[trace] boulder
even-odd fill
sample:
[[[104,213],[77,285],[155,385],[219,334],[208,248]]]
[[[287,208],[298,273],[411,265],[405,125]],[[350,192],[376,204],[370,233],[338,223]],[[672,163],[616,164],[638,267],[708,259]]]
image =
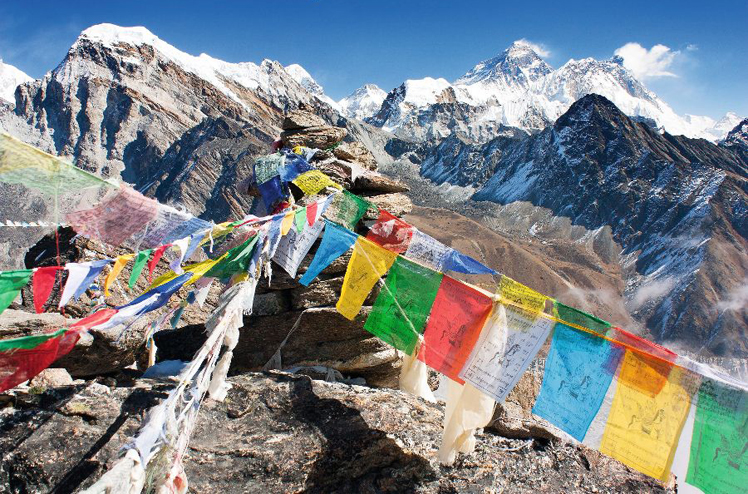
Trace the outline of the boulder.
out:
[[[516,440],[487,431],[478,433],[475,453],[460,456],[453,467],[441,467],[436,460],[442,432],[443,407],[397,391],[318,381],[302,376],[272,372],[264,374],[247,374],[230,378],[231,388],[223,404],[207,399],[201,408],[183,463],[191,492],[220,492],[226,494],[253,492],[409,492],[432,493],[457,492],[505,492],[520,493],[559,492],[674,493],[676,487],[663,485],[585,447],[541,437]],[[93,484],[118,457],[120,448],[142,423],[143,411],[163,400],[172,385],[144,379],[136,385],[111,388],[95,383],[47,390],[32,404],[18,403],[15,408],[5,408],[0,416],[0,450],[5,452],[0,467],[0,492],[73,492]]]
[[[66,386],[73,384],[73,380],[70,374],[63,368],[48,368],[43,370],[36,376],[29,381],[28,386],[31,388],[44,389],[52,387]]]
[[[303,110],[293,110],[286,114],[282,124],[282,130],[295,130],[316,127],[326,126],[326,122],[322,118],[311,112]]]
[[[358,176],[351,190],[352,192],[383,193],[389,193],[406,192],[410,190],[408,186],[400,181],[375,172],[367,172]]]
[[[0,339],[7,339],[38,335],[54,332],[64,326],[72,323],[76,319],[69,319],[58,313],[46,313],[38,314],[21,310],[7,308],[0,317]]]
[[[409,197],[402,193],[394,193],[390,194],[384,194],[367,197],[365,198],[374,204],[379,208],[384,209],[396,216],[401,217],[411,212],[413,208],[413,204]],[[370,209],[365,216],[366,219],[376,219],[379,215],[376,211]]]
[[[281,133],[281,141],[285,147],[293,148],[298,145],[313,148],[325,149],[338,143],[346,136],[347,132],[345,129],[326,125],[321,125],[302,129],[290,130],[286,130]]]
[[[293,310],[301,310],[314,307],[335,306],[339,298],[344,278],[343,276],[333,278],[316,280],[307,287],[300,285],[296,288],[290,291],[291,301],[291,306]],[[366,305],[372,305],[379,293],[381,289],[379,284],[376,284],[364,303]]]
[[[356,142],[343,142],[337,147],[333,149],[334,156],[343,160],[355,162],[363,165],[366,169],[373,170],[377,170],[377,162],[374,156],[362,143]]]

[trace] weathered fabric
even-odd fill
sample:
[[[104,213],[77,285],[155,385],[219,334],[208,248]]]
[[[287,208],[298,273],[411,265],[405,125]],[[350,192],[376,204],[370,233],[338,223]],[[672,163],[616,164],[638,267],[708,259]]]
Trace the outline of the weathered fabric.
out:
[[[260,157],[255,160],[254,167],[254,177],[257,184],[259,185],[263,184],[272,179],[279,176],[280,171],[283,167],[286,159],[283,153],[276,153]]]
[[[297,230],[292,230],[285,236],[281,239],[274,255],[273,260],[285,270],[291,277],[295,278],[299,266],[321,233],[324,226],[324,222],[320,221],[300,232]]]
[[[388,250],[401,254],[407,251],[413,232],[413,227],[403,220],[396,217],[385,210],[380,209],[378,220],[370,229],[366,237],[367,239],[380,245]]]
[[[444,258],[443,270],[446,271],[450,270],[456,272],[467,274],[498,274],[496,271],[486,266],[474,259],[461,253],[455,249],[451,249]]]
[[[441,274],[400,257],[398,257],[389,272],[386,281],[375,302],[365,324],[364,328],[387,343],[411,356],[421,333],[422,334],[442,279]]]
[[[105,279],[104,290],[106,296],[110,295],[109,289],[112,284],[117,278],[127,263],[134,258],[135,254],[126,254],[117,257],[111,270]]]
[[[358,314],[365,300],[378,280],[386,273],[392,265],[397,255],[360,236],[354,245],[353,253],[348,265],[341,290],[341,295],[336,306],[338,312],[348,319],[353,320]]]
[[[565,305],[556,301],[554,303],[554,310],[558,318],[565,322],[577,325],[594,331],[603,335],[607,334],[612,325],[609,323],[583,311]]]
[[[429,267],[440,272],[444,271],[444,263],[447,256],[451,251],[451,248],[443,244],[432,237],[414,228],[410,242],[404,256],[409,259]]]
[[[294,178],[291,182],[295,185],[306,195],[315,195],[327,187],[331,187],[341,189],[340,185],[334,182],[329,176],[318,170],[312,170],[301,174]]]
[[[372,205],[367,201],[345,190],[341,193],[336,194],[330,205],[327,209],[324,216],[328,219],[349,229],[353,230],[358,223]]]

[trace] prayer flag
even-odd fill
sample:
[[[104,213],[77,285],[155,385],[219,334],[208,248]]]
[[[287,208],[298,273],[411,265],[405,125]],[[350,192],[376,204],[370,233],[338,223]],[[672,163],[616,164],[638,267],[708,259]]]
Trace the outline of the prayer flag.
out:
[[[627,350],[622,363],[618,383],[599,450],[603,453],[645,474],[663,481],[668,479],[679,436],[685,421],[696,384],[692,374],[682,368],[635,351]]]
[[[259,186],[278,176],[281,168],[283,167],[286,159],[284,155],[280,153],[276,153],[264,156],[263,156],[256,159],[254,165],[254,175],[255,181]]]
[[[295,219],[295,215],[293,211],[288,211],[283,217],[281,224],[281,235],[286,236],[293,226]]]
[[[451,249],[437,240],[413,227],[412,236],[404,256],[409,259],[429,267],[440,272],[444,271],[444,262]]]
[[[205,276],[223,279],[227,279],[237,273],[245,272],[248,270],[250,261],[258,239],[257,234],[240,245],[229,250],[221,261],[207,271]]]
[[[306,208],[299,208],[295,213],[294,220],[297,233],[301,233],[304,229],[306,218]]]
[[[139,251],[136,257],[134,263],[129,279],[128,286],[131,289],[133,289],[149,258],[152,253],[153,253],[153,249],[147,249],[149,250]]]
[[[34,270],[32,281],[32,286],[34,302],[34,305],[36,313],[42,313],[44,309],[44,306],[49,298],[55,283],[57,272],[64,268],[56,266],[52,266],[50,267],[41,267]]]
[[[308,172],[314,169],[304,158],[293,153],[286,153],[284,166],[279,169],[280,177],[283,182],[288,182],[293,180],[303,173]]]
[[[148,263],[148,268],[149,272],[148,279],[150,282],[152,279],[153,272],[156,266],[167,248],[171,247],[171,243],[157,247],[154,251],[153,255],[151,259]]]
[[[558,323],[555,328],[550,350],[546,363],[541,389],[532,412],[550,422],[581,442],[601,406],[623,353],[620,347],[615,346],[603,338]]]
[[[292,180],[292,183],[298,187],[305,195],[309,196],[317,194],[327,187],[341,188],[341,186],[333,181],[329,176],[320,171],[315,169],[315,170],[308,171],[299,175]]]
[[[491,298],[483,293],[447,276],[443,276],[424,333],[424,343],[418,357],[432,368],[444,374],[451,379],[460,383],[464,383],[459,374],[471,352],[492,309],[493,303]]]
[[[105,287],[104,285],[105,296],[110,296],[109,288],[119,275],[122,270],[127,263],[136,255],[132,254],[124,254],[116,258],[113,266],[111,270],[107,276],[105,280]]]
[[[388,250],[401,254],[407,251],[409,243],[413,234],[413,227],[385,210],[380,209],[378,220],[371,228],[366,237],[367,239],[380,245]]]
[[[311,226],[317,221],[317,216],[318,203],[314,202],[306,207],[306,217],[308,225]]]
[[[445,271],[449,270],[466,274],[498,274],[497,272],[474,259],[461,253],[455,249],[451,249],[444,258],[443,270]]]
[[[281,239],[273,257],[274,261],[284,269],[291,277],[295,278],[299,266],[321,233],[324,226],[324,222],[317,222],[312,226],[300,232],[293,230],[287,235]]]
[[[303,276],[299,279],[300,284],[307,286],[328,266],[336,259],[349,250],[355,244],[358,235],[351,231],[329,221],[325,221],[325,225],[324,234],[321,242],[310,265]]]
[[[512,279],[505,275],[501,276],[498,292],[502,298],[517,305],[531,312],[536,313],[543,311],[546,301],[548,297]]]
[[[554,303],[554,310],[558,318],[567,323],[569,323],[589,329],[603,335],[606,335],[611,327],[611,324],[592,315],[556,301]]]
[[[24,286],[26,286],[33,273],[33,270],[28,269],[26,270],[17,270],[0,272],[0,314],[14,301]]]
[[[89,268],[87,273],[73,294],[74,299],[79,299],[92,284],[99,275],[105,266],[113,262],[111,259],[106,259],[102,260],[98,260],[80,264]],[[70,264],[66,265],[70,267]]]
[[[392,265],[397,255],[360,236],[354,245],[353,253],[348,265],[341,290],[341,295],[336,307],[340,314],[352,321],[358,314],[365,300],[378,280],[387,272]]]
[[[389,272],[384,285],[377,298],[365,324],[364,328],[387,343],[411,356],[418,340],[418,335],[422,334],[443,275],[398,256]]]
[[[325,213],[326,218],[347,228],[353,230],[358,223],[372,205],[367,201],[345,190],[343,192],[335,195],[333,200]]]
[[[699,391],[690,450],[690,457],[685,481],[706,493],[729,494],[745,492],[748,482],[748,394],[743,390],[709,379],[705,379]]]
[[[271,212],[276,205],[285,199],[288,195],[286,188],[281,182],[280,177],[277,176],[257,186],[264,204],[268,212]]]

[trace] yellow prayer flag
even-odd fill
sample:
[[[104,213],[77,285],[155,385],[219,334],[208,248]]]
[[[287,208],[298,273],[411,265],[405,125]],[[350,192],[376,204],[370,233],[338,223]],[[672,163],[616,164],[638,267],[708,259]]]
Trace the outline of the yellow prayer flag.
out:
[[[391,267],[398,254],[390,251],[362,237],[358,237],[353,249],[353,253],[348,265],[341,291],[341,296],[336,306],[338,311],[349,320],[353,320],[359,312],[366,298],[376,283]]]
[[[290,211],[285,214],[281,223],[281,235],[284,236],[290,231],[294,224],[295,214],[293,211]]]
[[[340,189],[343,187],[331,180],[329,176],[318,170],[311,170],[300,175],[293,180],[292,183],[299,187],[305,195],[312,195],[316,194],[326,187],[334,187]]]
[[[109,288],[114,281],[119,275],[125,266],[130,260],[134,258],[135,254],[126,254],[120,256],[116,258],[115,262],[111,270],[107,276],[105,280],[105,296],[110,296]]]
[[[682,368],[662,363],[654,358],[628,350],[625,355],[618,384],[600,446],[600,451],[645,474],[663,481],[668,480],[679,437],[688,413],[692,396],[696,386],[694,376]],[[658,376],[654,383],[647,382],[642,376],[654,376]]]
[[[504,275],[500,278],[499,287],[499,293],[503,298],[521,306],[528,311],[535,313],[542,311],[548,297]]]
[[[202,240],[199,245],[202,246],[210,242],[212,237],[214,241],[224,236],[233,231],[234,227],[231,222],[224,222],[214,226],[210,235],[206,234]]]

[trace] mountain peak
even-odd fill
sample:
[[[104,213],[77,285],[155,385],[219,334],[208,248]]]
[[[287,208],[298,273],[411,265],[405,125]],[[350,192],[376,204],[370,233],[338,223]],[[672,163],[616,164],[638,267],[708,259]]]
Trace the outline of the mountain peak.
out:
[[[21,83],[32,81],[33,79],[25,73],[14,66],[7,64],[0,60],[0,99],[11,102],[15,102],[15,90]]]
[[[368,83],[357,89],[351,94],[338,102],[339,107],[345,116],[362,120],[374,116],[379,110],[383,102],[388,94],[375,84]]]
[[[109,46],[113,46],[122,43],[134,45],[150,44],[151,45],[158,44],[161,40],[146,28],[142,26],[124,27],[108,23],[102,23],[90,27],[86,29],[80,34],[78,39],[86,39],[90,41],[97,42]]]
[[[454,83],[469,85],[485,81],[500,81],[509,86],[519,85],[526,88],[529,83],[549,74],[553,69],[537,54],[538,47],[525,40],[517,40],[499,55],[490,59],[481,62]]]

